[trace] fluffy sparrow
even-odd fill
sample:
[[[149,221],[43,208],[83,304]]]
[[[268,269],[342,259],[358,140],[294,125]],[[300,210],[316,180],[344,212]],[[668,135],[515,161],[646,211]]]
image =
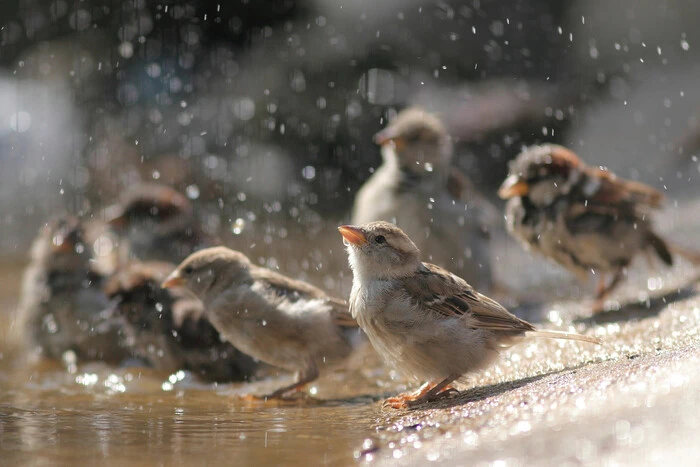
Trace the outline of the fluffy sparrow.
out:
[[[495,301],[479,293],[463,279],[436,265],[421,262],[418,248],[401,229],[392,224],[380,221],[358,226],[340,226],[339,230],[346,245],[353,276],[353,285],[350,300],[350,310],[376,350],[391,364],[416,378],[430,382],[415,394],[405,394],[387,401],[393,407],[404,407],[436,399],[453,382],[461,379],[467,374],[484,368],[497,358],[500,349],[515,343],[524,336],[570,339],[598,343],[597,339],[576,334],[551,331],[538,331],[533,325],[516,317]]]
[[[90,243],[86,241],[84,225],[76,218],[68,215],[51,220],[42,228],[32,247],[30,262],[24,274],[19,312],[19,320],[32,346],[41,350],[44,355],[50,358],[61,358],[66,351],[74,351],[79,359],[93,360],[98,359],[116,363],[127,357],[129,353],[120,344],[117,324],[108,318],[109,301],[101,288],[105,277],[93,269],[94,259]]]
[[[441,121],[435,116],[417,108],[410,108],[401,112],[391,124],[375,136],[375,140],[382,148],[383,163],[358,192],[354,203],[352,222],[356,225],[381,220],[394,222],[410,235],[431,261],[455,271],[481,288],[490,288],[492,277],[489,251],[488,230],[497,224],[499,216],[493,207],[475,191],[465,176],[451,164],[453,154],[451,141]]]
[[[506,222],[509,233],[529,249],[556,261],[583,281],[587,280],[591,271],[600,278],[596,296],[597,300],[596,309],[601,310],[602,301],[620,282],[633,258],[642,252],[652,252],[669,266],[674,263],[669,246],[653,229],[649,216],[649,212],[660,207],[663,199],[662,193],[647,185],[619,178],[607,170],[587,166],[571,151],[558,145],[543,145],[530,148],[523,152],[512,162],[509,175],[500,188],[499,197],[509,200],[506,209]],[[611,276],[610,282],[606,282],[606,276]]]
[[[130,348],[135,356],[142,359],[158,370],[172,373],[181,369],[188,370],[206,380],[220,382],[239,381],[249,378],[255,371],[255,364],[252,359],[238,351],[230,344],[223,341],[219,333],[203,315],[203,307],[200,301],[177,289],[161,289],[161,282],[176,268],[172,263],[132,261],[110,278],[105,286],[106,293],[114,301],[116,314],[121,318],[126,345]]]
[[[120,253],[121,261],[126,262],[131,259],[178,262],[182,260],[194,251],[213,245],[214,241],[201,230],[196,220],[192,204],[185,196],[166,186],[155,184],[143,184],[127,191],[120,202],[106,209],[107,221],[121,238]]]
[[[162,285],[166,288],[182,286],[203,302],[205,315],[226,340],[243,352],[259,360],[298,373],[296,382],[274,392],[266,397],[280,397],[316,379],[321,368],[331,361],[344,357],[350,353],[351,345],[342,327],[356,327],[343,301],[329,297],[321,290],[309,284],[289,278],[273,271],[252,264],[244,254],[223,247],[214,247],[194,253],[179,265]]]

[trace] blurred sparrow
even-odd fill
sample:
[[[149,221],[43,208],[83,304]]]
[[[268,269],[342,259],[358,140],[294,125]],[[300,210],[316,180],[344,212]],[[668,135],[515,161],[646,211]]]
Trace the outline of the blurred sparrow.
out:
[[[533,325],[516,317],[495,301],[479,293],[464,280],[440,267],[420,261],[418,248],[402,230],[392,224],[380,221],[358,226],[340,226],[339,230],[344,239],[354,277],[350,301],[352,315],[367,335],[374,348],[390,363],[412,376],[430,382],[416,393],[400,395],[387,401],[388,405],[399,408],[426,402],[441,396],[453,381],[463,379],[466,374],[485,368],[498,357],[499,349],[516,343],[521,337],[530,336],[569,339],[598,343],[596,338],[557,331],[538,331]]]
[[[31,345],[40,349],[45,356],[59,359],[68,351],[74,351],[79,359],[98,359],[116,363],[129,356],[128,352],[120,346],[117,323],[109,319],[108,300],[102,290],[103,276],[93,269],[93,253],[90,244],[86,242],[84,226],[77,218],[65,215],[52,220],[42,228],[32,247],[30,263],[24,274],[20,305],[19,319]]]
[[[357,326],[347,311],[347,306],[343,301],[329,297],[321,290],[309,284],[288,278],[278,273],[252,264],[244,254],[222,247],[215,247],[196,252],[181,263],[162,285],[166,288],[182,286],[203,302],[205,315],[226,340],[248,355],[275,366],[297,372],[297,382],[274,392],[266,397],[281,397],[290,391],[299,389],[317,378],[320,368],[332,361],[347,356],[352,348],[342,328]]]
[[[204,316],[201,302],[178,289],[161,289],[161,283],[176,266],[170,263],[133,261],[111,277],[105,286],[106,293],[114,301],[117,315],[122,319],[126,345],[131,349],[134,355],[144,360],[157,370],[173,373],[181,369],[188,370],[208,381],[224,382],[248,379],[254,372],[256,366],[253,360],[222,340],[220,335]]]
[[[490,203],[476,192],[463,174],[451,164],[453,154],[451,141],[441,121],[435,116],[417,108],[410,108],[401,112],[387,128],[375,135],[375,142],[382,146],[383,163],[358,192],[353,208],[352,223],[359,224],[381,220],[394,222],[409,234],[432,261],[455,271],[481,288],[491,287],[491,270],[489,250],[488,230],[497,224],[499,216]]]
[[[196,250],[215,244],[200,228],[196,220],[191,202],[183,195],[166,186],[155,184],[143,184],[127,191],[118,204],[107,208],[106,213],[107,221],[124,240],[120,246],[122,263],[131,259],[179,262]]]
[[[587,166],[571,151],[558,145],[543,145],[530,148],[522,153],[511,163],[510,174],[500,187],[499,197],[509,200],[506,209],[507,230],[527,248],[552,259],[576,275],[582,281],[587,281],[590,272],[600,277],[597,293],[596,310],[602,309],[602,300],[620,283],[630,262],[639,252],[653,252],[667,265],[673,265],[670,245],[653,231],[649,212],[662,206],[663,194],[651,187],[637,182],[618,178],[607,170]],[[613,276],[606,284],[606,275]]]

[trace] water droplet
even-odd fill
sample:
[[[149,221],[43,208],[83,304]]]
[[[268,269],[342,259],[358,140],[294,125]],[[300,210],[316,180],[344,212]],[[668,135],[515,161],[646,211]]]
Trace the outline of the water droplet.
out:
[[[197,185],[192,184],[186,187],[186,194],[188,198],[193,200],[198,199],[200,195],[200,191]]]
[[[309,180],[313,180],[316,176],[316,172],[315,167],[311,166],[307,166],[302,169],[302,175],[305,179]]]
[[[246,226],[246,222],[245,220],[241,218],[237,218],[234,222],[231,227],[232,232],[236,235],[240,235],[242,233]]]

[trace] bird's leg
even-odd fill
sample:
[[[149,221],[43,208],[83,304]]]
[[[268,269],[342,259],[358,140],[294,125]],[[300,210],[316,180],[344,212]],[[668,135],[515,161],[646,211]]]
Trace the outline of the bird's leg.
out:
[[[383,405],[397,409],[401,409],[413,406],[434,400],[438,397],[449,392],[454,389],[449,385],[461,375],[452,375],[437,383],[431,382],[425,384],[417,391],[413,393],[401,394],[386,400]]]
[[[605,273],[601,273],[597,284],[595,297],[597,300],[600,299],[604,292],[606,287],[606,278]]]
[[[312,364],[308,367],[300,372],[296,382],[292,384],[279,389],[266,396],[263,396],[264,399],[283,399],[286,394],[293,391],[300,391],[307,384],[317,379],[319,375],[319,372],[315,364]]]
[[[624,268],[619,268],[615,273],[611,281],[606,286],[604,276],[601,277],[601,281],[599,282],[596,294],[596,300],[593,309],[594,313],[598,313],[603,311],[605,298],[619,285],[624,276]]]

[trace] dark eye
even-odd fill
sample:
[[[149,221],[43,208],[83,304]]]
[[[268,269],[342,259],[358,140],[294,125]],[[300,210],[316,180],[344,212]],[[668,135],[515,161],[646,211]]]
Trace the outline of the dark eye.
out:
[[[183,272],[186,274],[191,274],[193,271],[193,267],[191,265],[184,267]]]
[[[375,242],[378,244],[385,244],[386,242],[386,240],[384,236],[378,235],[380,236],[375,237]]]

